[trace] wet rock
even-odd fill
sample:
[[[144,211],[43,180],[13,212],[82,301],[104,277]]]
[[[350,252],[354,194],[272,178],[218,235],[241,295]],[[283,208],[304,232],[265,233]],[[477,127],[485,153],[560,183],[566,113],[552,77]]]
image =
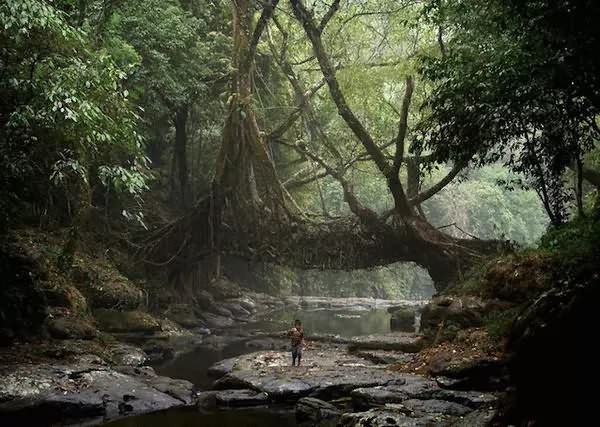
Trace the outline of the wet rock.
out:
[[[196,404],[199,409],[203,409],[210,410],[215,409],[217,406],[216,399],[216,395],[219,391],[214,391],[204,391],[196,393]]]
[[[230,327],[234,325],[234,320],[229,317],[226,317],[221,315],[209,313],[203,313],[202,316],[206,325],[211,329],[220,329]]]
[[[296,420],[300,423],[304,423],[313,426],[335,425],[341,414],[341,413],[336,407],[329,403],[315,398],[306,397],[299,399],[295,406],[295,410]]]
[[[388,405],[383,408],[376,408],[365,412],[351,413],[343,414],[338,425],[340,427],[411,427],[449,426],[453,419],[446,416],[427,416],[416,418],[409,417],[405,414],[409,411],[402,406],[392,405]]]
[[[154,362],[170,360],[174,358],[176,353],[175,348],[171,344],[167,342],[157,341],[151,341],[143,345],[145,346],[143,349],[147,356],[147,360]]]
[[[242,407],[263,405],[269,402],[269,397],[267,393],[263,392],[258,392],[253,390],[236,389],[232,390],[223,390],[216,393],[215,397],[217,406],[234,407]]]
[[[385,405],[391,403],[402,403],[408,400],[418,399],[423,400],[440,400],[454,403],[471,408],[488,408],[496,403],[497,397],[493,394],[470,391],[461,391],[447,390],[440,388],[435,381],[420,376],[406,375],[402,375],[397,378],[396,384],[365,388],[359,388],[352,391],[351,395],[353,404],[356,408],[363,409]]]
[[[147,358],[145,352],[138,348],[127,344],[116,344],[109,347],[108,350],[109,357],[112,364],[119,366],[141,366],[146,362]]]
[[[471,412],[471,409],[457,403],[434,399],[423,400],[417,399],[410,399],[402,402],[402,405],[409,410],[413,416],[436,415],[463,416]]]
[[[307,396],[328,400],[343,396],[348,396],[354,388],[393,384],[398,381],[398,373],[379,368],[363,360],[334,349],[328,349],[321,351],[313,349],[311,354],[305,356],[305,365],[301,367],[291,368],[288,353],[269,351],[251,353],[237,358],[232,370],[226,375],[215,383],[215,388],[222,389],[247,388],[266,392],[274,400],[279,401],[295,399]]]
[[[173,380],[157,376],[143,368],[136,374],[134,370],[139,368],[128,368],[133,375],[120,372],[101,366],[83,364],[79,365],[43,365],[22,365],[0,376],[0,417],[6,425],[37,425],[42,424],[46,425],[66,419],[96,417],[100,416],[106,421],[126,415],[132,415],[165,409],[191,403],[191,399],[184,399],[184,385],[178,380],[179,390],[173,392],[174,397],[167,393],[174,389]],[[188,388],[187,395],[192,396],[192,384],[186,382]]]
[[[219,316],[232,319],[231,318],[235,317],[231,311],[222,304],[216,304],[211,308],[211,312]]]
[[[158,320],[148,313],[140,311],[120,311],[108,309],[98,309],[93,312],[99,327],[102,331],[118,333],[126,333],[130,332],[150,334],[161,330],[161,326]]]
[[[253,313],[257,311],[257,307],[256,303],[249,298],[245,297],[247,298],[241,298],[237,300],[237,301],[241,307],[248,311],[249,313]]]
[[[474,411],[468,414],[452,424],[452,427],[486,427],[491,426],[494,419],[496,415],[496,411],[492,410],[481,410],[479,411]]]
[[[422,399],[427,399],[432,397],[434,393],[440,390],[436,382],[419,376],[405,375],[398,375],[394,384],[379,386],[362,388],[358,388],[352,391],[351,395],[353,404],[356,408],[363,409],[378,406],[382,406],[389,403],[400,403],[406,400],[415,398]]]
[[[250,316],[251,315],[250,311],[249,311],[242,307],[239,303],[233,302],[225,302],[224,304],[223,302],[223,307],[229,311],[234,317],[242,318],[246,318]]]
[[[207,372],[210,376],[217,377],[221,377],[225,375],[230,373],[234,368],[234,366],[238,359],[235,357],[233,358],[225,359],[216,363],[209,367]]]
[[[194,309],[191,305],[187,304],[171,304],[168,308],[164,313],[165,316],[172,320],[176,322],[180,325],[187,328],[204,327],[206,326],[205,322],[198,318]]]
[[[47,322],[48,331],[52,337],[59,339],[91,339],[97,336],[97,331],[95,327],[86,320],[75,316],[70,316],[68,317],[62,317],[49,319]]]

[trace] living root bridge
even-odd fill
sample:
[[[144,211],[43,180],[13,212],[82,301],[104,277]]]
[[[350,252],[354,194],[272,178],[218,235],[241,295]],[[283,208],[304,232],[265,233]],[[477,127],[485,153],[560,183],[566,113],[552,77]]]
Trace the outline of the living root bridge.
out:
[[[252,262],[267,262],[302,269],[326,269],[349,270],[370,268],[400,262],[413,262],[427,269],[435,283],[436,289],[440,290],[458,278],[463,271],[481,259],[484,254],[498,251],[498,242],[473,239],[454,239],[444,235],[444,240],[425,238],[416,226],[398,221],[378,221],[367,224],[357,216],[319,222],[299,217],[275,215],[266,208],[254,207],[255,211],[233,212],[221,209],[212,195],[201,200],[190,213],[154,231],[144,243],[143,256],[150,265],[166,266],[179,271],[191,269],[208,257],[218,255],[237,256]]]

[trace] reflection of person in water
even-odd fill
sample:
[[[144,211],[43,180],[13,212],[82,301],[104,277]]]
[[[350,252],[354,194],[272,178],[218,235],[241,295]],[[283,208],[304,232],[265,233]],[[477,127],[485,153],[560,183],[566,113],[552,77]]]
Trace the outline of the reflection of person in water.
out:
[[[296,359],[297,361],[297,366],[300,366],[302,357],[302,352],[304,344],[304,331],[300,320],[296,319],[293,327],[288,333],[288,337],[290,338],[291,342],[292,362],[292,366],[296,366]]]

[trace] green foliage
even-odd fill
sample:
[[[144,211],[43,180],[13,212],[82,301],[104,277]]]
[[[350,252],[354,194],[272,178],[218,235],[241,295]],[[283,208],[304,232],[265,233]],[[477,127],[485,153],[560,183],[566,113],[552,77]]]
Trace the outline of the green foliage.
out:
[[[520,306],[507,309],[489,312],[484,319],[485,326],[491,339],[496,342],[500,342],[507,337],[510,332],[514,321],[524,308]]]
[[[600,222],[596,214],[585,218],[579,218],[569,223],[562,226],[550,229],[541,239],[540,244],[540,250],[549,252],[551,254],[558,255],[562,258],[572,258],[588,256],[600,252]]]
[[[525,2],[528,6],[517,6],[517,2],[463,0],[449,2],[437,1],[429,11],[437,22],[446,28],[445,55],[424,58],[423,76],[437,84],[426,104],[432,113],[420,124],[421,134],[416,142],[416,146],[433,148],[440,160],[475,158],[480,164],[501,161],[515,171],[523,173],[539,193],[552,223],[559,224],[567,218],[566,201],[570,196],[565,192],[562,174],[569,164],[591,148],[599,136],[595,120],[600,105],[595,101],[598,94],[593,78],[579,78],[578,72],[589,74],[597,60],[582,56],[594,43],[597,49],[597,26],[590,26],[582,5],[571,8],[560,2]],[[563,11],[567,22],[582,22],[573,35],[586,47],[571,47],[571,35],[564,35],[564,40],[551,36],[549,27],[542,31],[538,27],[550,16],[560,16]],[[581,2],[588,4],[590,16],[597,16],[600,11],[597,2]],[[564,69],[569,60],[577,62],[577,68]],[[582,86],[575,92],[571,84],[574,80],[581,82]],[[548,36],[559,44],[550,45]]]
[[[64,14],[46,2],[34,0],[14,1],[10,0],[0,5],[0,20],[3,28],[0,38],[0,44],[3,48],[3,77],[0,88],[3,99],[0,115],[0,135],[2,139],[0,167],[2,171],[4,212],[17,209],[20,202],[29,202],[43,209],[52,209],[62,199],[68,204],[74,203],[85,186],[101,193],[98,183],[102,182],[104,188],[120,189],[113,178],[105,174],[102,181],[98,173],[105,169],[118,167],[127,172],[138,185],[126,188],[131,195],[138,196],[145,187],[143,141],[137,130],[138,118],[123,86],[126,75],[103,50],[97,50],[86,33],[68,23]]]

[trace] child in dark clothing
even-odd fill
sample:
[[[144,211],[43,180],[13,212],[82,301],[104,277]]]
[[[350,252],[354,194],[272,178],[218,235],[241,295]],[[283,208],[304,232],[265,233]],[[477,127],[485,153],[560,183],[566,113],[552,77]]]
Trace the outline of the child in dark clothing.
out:
[[[304,344],[304,331],[300,320],[296,319],[293,327],[288,333],[288,337],[290,338],[291,342],[292,362],[292,366],[296,366],[296,359],[297,361],[297,366],[300,366],[302,357],[302,352]]]

